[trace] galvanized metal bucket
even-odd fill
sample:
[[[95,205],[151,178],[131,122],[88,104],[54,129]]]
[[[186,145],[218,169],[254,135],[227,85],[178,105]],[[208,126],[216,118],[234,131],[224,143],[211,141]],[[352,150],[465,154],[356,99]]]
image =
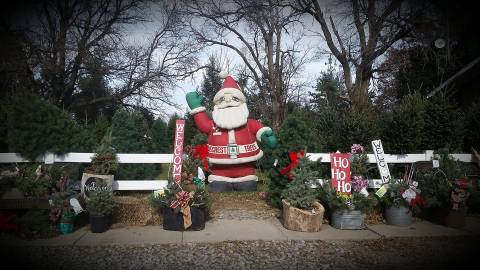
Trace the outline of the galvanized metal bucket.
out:
[[[387,224],[391,225],[400,226],[410,226],[412,223],[412,214],[409,208],[402,206],[396,207],[398,206],[390,206],[385,209],[385,216]]]
[[[358,210],[337,210],[332,213],[332,217],[331,224],[334,228],[341,229],[355,230],[364,228],[363,227],[365,215],[365,214]]]

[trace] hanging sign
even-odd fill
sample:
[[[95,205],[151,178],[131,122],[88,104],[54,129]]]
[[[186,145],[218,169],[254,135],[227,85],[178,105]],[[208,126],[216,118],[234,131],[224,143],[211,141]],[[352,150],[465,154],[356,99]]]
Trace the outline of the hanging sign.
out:
[[[336,191],[344,193],[351,194],[350,171],[350,153],[340,153],[330,153],[331,173],[331,180],[332,186]]]
[[[383,147],[381,141],[382,140],[375,140],[371,142],[373,151],[374,153],[379,172],[380,172],[381,180],[383,185],[382,186],[376,193],[377,196],[382,197],[386,192],[386,190],[387,186],[391,179],[391,177],[388,166],[387,162],[385,160]]]
[[[173,177],[177,183],[181,181],[182,166],[183,144],[184,138],[184,134],[185,120],[181,119],[180,120],[176,120],[176,127],[174,145],[173,164],[173,168],[172,173]]]

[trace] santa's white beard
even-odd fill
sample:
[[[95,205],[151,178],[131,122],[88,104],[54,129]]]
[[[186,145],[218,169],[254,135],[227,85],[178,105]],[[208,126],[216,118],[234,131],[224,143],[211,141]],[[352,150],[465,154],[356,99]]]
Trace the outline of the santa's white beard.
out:
[[[214,123],[220,128],[229,129],[233,129],[244,125],[247,123],[249,112],[246,103],[243,103],[238,106],[234,107],[219,108],[217,105],[215,105],[212,114]]]

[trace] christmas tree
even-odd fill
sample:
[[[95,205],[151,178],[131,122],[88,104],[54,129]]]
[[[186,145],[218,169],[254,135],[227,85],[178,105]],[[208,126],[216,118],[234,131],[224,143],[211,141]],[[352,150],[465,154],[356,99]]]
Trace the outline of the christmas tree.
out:
[[[293,176],[293,180],[287,184],[286,189],[282,193],[282,197],[286,199],[293,206],[302,209],[310,210],[313,206],[313,204],[316,200],[316,193],[312,186],[314,182],[317,177],[317,172],[313,171],[309,166],[309,160],[305,157],[301,157],[298,164],[293,170],[292,174]]]
[[[99,147],[95,150],[95,154],[92,159],[90,169],[97,174],[114,174],[118,167],[118,163],[115,149],[112,146],[112,135],[110,131],[102,140],[102,142]]]

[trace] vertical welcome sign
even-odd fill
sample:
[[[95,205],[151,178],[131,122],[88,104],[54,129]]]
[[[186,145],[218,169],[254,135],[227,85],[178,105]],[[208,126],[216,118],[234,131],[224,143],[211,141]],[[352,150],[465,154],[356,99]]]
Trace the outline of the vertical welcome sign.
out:
[[[375,194],[380,197],[383,197],[387,190],[387,186],[391,179],[391,177],[387,162],[385,160],[383,148],[381,141],[382,140],[375,140],[371,142],[374,153],[376,160],[379,172],[380,172],[382,182],[382,186]]]
[[[339,192],[351,194],[350,171],[350,153],[330,153],[331,170],[331,174],[332,180],[331,182],[334,189]]]
[[[185,120],[181,119],[180,120],[176,120],[176,126],[174,144],[173,165],[173,169],[172,174],[176,182],[179,183],[181,179],[182,167],[183,144],[184,138],[184,134]]]

